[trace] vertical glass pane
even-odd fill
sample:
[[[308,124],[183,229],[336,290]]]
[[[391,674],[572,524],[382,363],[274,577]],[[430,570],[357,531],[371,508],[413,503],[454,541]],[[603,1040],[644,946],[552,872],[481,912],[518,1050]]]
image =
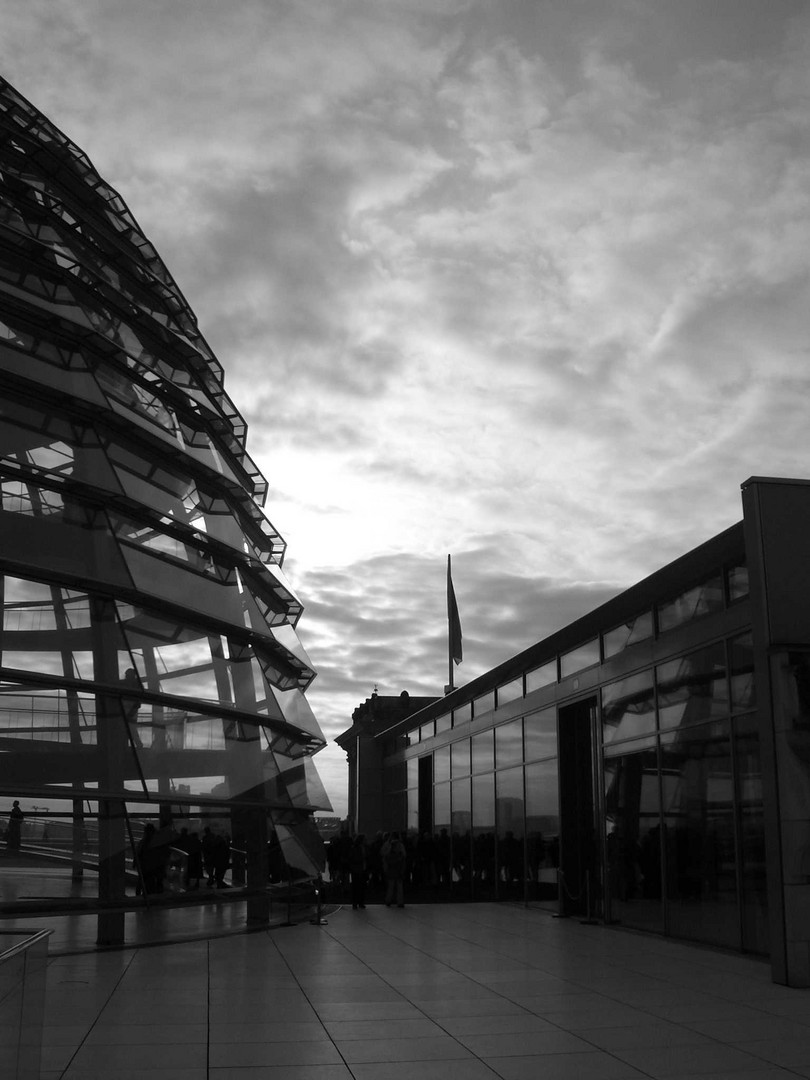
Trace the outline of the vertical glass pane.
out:
[[[529,891],[530,898],[541,903],[556,906],[558,899],[559,838],[560,832],[558,760],[555,758],[525,766],[526,830]]]
[[[518,767],[500,771],[496,775],[496,810],[498,845],[498,861],[499,899],[520,898],[523,894],[524,866],[524,816],[523,767]]]
[[[727,569],[726,573],[727,577],[727,590],[729,602],[733,602],[744,598],[749,595],[749,580],[748,569],[746,565],[737,565]]]
[[[494,745],[493,730],[488,730],[472,737],[472,773],[491,772],[494,768]]]
[[[557,663],[556,658],[539,667],[526,673],[526,692],[527,694],[557,681]]]
[[[453,710],[453,725],[454,727],[470,721],[472,714],[472,706],[469,701]]]
[[[732,710],[736,712],[752,709],[756,706],[756,697],[754,679],[754,657],[753,642],[751,632],[729,641],[731,697]]]
[[[451,770],[453,778],[470,775],[471,770],[471,747],[469,738],[451,744]]]
[[[525,731],[525,760],[528,761],[556,756],[557,752],[557,717],[556,706],[526,716],[524,725]]]
[[[469,778],[462,780],[454,780],[451,785],[451,832],[453,866],[452,870],[453,886],[457,887],[460,895],[467,896],[471,887],[472,829],[472,815],[471,782]]]
[[[648,733],[654,733],[656,725],[653,671],[649,670],[604,686],[602,690],[602,722],[603,742],[608,743],[613,741],[636,737]]]
[[[434,782],[437,783],[450,779],[450,747],[446,746],[437,749],[434,753]]]
[[[496,753],[496,763],[498,769],[523,763],[523,722],[522,717],[504,724],[500,725],[495,729]]]
[[[435,723],[436,727],[436,733],[438,734],[451,729],[451,713],[447,713],[442,716],[437,718]]]
[[[727,714],[729,704],[725,665],[725,647],[720,642],[657,667],[659,722],[660,729],[690,725]]]
[[[419,793],[418,789],[409,789],[407,793],[407,818],[406,827],[408,832],[414,834],[418,833],[419,816]]]
[[[708,614],[723,610],[724,606],[723,580],[719,573],[706,581],[685,591],[671,600],[658,605],[658,625],[661,633]]]
[[[496,895],[495,804],[494,773],[473,777],[473,890],[476,899],[494,899]]]
[[[647,611],[628,622],[607,632],[603,636],[603,650],[605,658],[615,655],[622,651],[629,646],[653,636],[654,628],[652,612]]]
[[[497,688],[497,706],[499,708],[511,701],[519,699],[523,697],[523,677],[522,675]]]
[[[656,751],[647,749],[629,753],[631,743],[605,749],[605,816],[609,913],[611,920],[633,927],[663,931],[663,918],[661,898],[661,832],[659,782]],[[626,752],[620,754],[615,752],[620,748]]]
[[[494,690],[489,692],[474,699],[473,704],[473,717],[477,718],[485,714],[494,710],[495,706],[494,695]]]
[[[733,780],[728,721],[680,731],[677,738],[662,746],[663,808],[666,833],[666,873],[669,931],[675,936],[740,947],[740,929],[737,890]]]
[[[451,883],[452,859],[451,839],[452,829],[451,806],[451,783],[437,783],[434,790],[434,831],[436,873],[437,883],[440,888],[448,888]]]
[[[560,656],[560,670],[561,678],[565,678],[581,670],[599,663],[600,658],[599,651],[599,640],[596,638]]]
[[[734,742],[736,761],[742,891],[743,950],[767,956],[769,949],[767,887],[762,770],[758,729],[755,715],[737,718],[734,723]]]

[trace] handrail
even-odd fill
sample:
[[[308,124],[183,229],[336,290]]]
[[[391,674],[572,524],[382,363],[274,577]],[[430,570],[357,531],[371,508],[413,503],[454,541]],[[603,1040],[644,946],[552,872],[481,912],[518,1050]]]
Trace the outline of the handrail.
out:
[[[31,935],[15,945],[1,952],[0,953],[0,963],[7,961],[22,952],[26,951],[43,939],[48,937],[54,933],[52,929],[38,930],[40,931],[22,929],[14,930],[4,930],[0,929],[0,936],[16,936],[28,933]]]

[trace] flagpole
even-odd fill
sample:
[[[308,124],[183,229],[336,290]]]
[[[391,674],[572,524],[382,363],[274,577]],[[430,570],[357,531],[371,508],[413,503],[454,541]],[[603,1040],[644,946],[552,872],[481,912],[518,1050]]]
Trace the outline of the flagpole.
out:
[[[448,553],[447,562],[447,578],[448,600],[448,685],[445,693],[450,693],[454,689],[453,680],[453,634],[449,601],[451,585],[451,557]]]

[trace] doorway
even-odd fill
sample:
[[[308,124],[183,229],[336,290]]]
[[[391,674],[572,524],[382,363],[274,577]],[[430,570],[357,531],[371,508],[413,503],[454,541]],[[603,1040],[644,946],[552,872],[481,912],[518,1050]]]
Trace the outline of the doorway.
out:
[[[560,789],[560,914],[589,917],[595,913],[599,894],[599,868],[594,796],[593,729],[597,705],[595,696],[558,708],[558,734]]]

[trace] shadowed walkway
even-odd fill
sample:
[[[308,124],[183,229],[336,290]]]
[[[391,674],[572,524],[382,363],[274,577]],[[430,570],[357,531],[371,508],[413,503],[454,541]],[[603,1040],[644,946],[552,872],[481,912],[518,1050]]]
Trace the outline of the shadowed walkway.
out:
[[[552,918],[547,912],[506,905],[418,906],[402,910],[379,907],[335,912],[324,927],[307,924],[216,940],[54,958],[50,963],[42,1077],[48,1080],[433,1080],[627,1080],[631,1078],[781,1080],[810,1077],[810,992],[774,986],[767,963],[641,935]]]

